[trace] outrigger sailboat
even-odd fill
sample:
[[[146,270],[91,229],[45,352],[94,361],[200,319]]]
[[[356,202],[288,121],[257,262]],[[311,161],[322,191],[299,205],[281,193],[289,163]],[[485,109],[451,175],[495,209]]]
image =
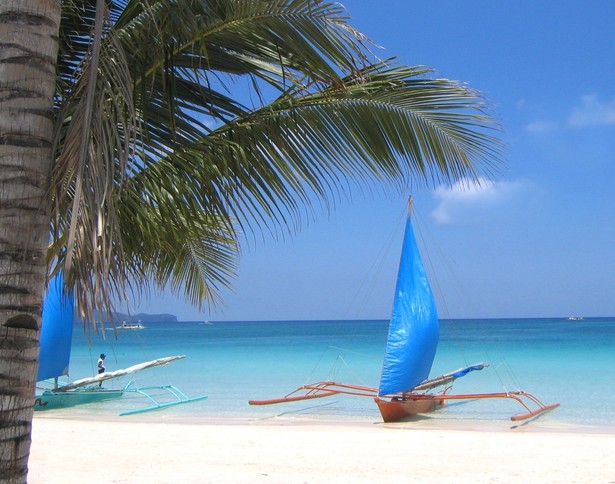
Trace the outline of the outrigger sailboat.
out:
[[[560,404],[544,405],[535,395],[522,391],[457,395],[449,393],[453,381],[471,372],[487,367],[488,363],[478,363],[428,380],[439,338],[439,323],[434,298],[418,250],[412,227],[411,216],[412,201],[410,199],[398,276],[397,285],[379,388],[329,381],[325,381],[304,385],[281,398],[248,401],[252,405],[265,405],[305,400],[343,394],[373,397],[385,422],[396,422],[415,415],[433,411],[449,400],[466,400],[492,398],[512,399],[522,405],[523,413],[510,417],[514,421],[530,419],[555,408]],[[430,392],[436,388],[442,388],[437,393]]]
[[[74,313],[74,299],[72,295],[65,293],[62,274],[58,273],[52,280],[49,285],[43,308],[39,358],[39,367],[37,377],[38,382],[51,381],[52,387],[44,390],[35,396],[35,410],[47,410],[93,403],[122,397],[126,392],[138,393],[150,401],[150,406],[121,412],[120,416],[144,412],[192,402],[208,398],[204,395],[190,398],[173,385],[135,387],[132,381],[120,389],[108,389],[102,386],[102,382],[132,374],[152,367],[161,366],[186,357],[182,355],[166,357],[137,364],[121,370],[100,373],[94,376],[59,385],[59,378],[68,375],[71,348]],[[152,396],[151,391],[160,390],[169,397],[162,402]]]

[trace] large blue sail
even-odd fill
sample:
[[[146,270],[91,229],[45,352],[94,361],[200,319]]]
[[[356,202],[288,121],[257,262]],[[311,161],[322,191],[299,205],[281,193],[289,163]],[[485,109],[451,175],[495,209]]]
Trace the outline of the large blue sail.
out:
[[[64,293],[63,275],[59,273],[50,282],[47,290],[47,294],[43,304],[41,337],[40,338],[39,367],[37,377],[37,382],[67,374],[68,370],[71,348],[74,311],[74,297]]]
[[[436,351],[439,335],[439,323],[433,295],[419,254],[411,223],[410,214],[408,214],[401,257],[395,296],[379,390],[379,395],[387,395],[407,391],[423,381],[428,377]]]

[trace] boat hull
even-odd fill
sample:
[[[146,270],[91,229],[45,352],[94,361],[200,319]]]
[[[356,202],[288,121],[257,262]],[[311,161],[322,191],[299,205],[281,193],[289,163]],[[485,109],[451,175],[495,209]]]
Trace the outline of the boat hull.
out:
[[[374,399],[378,407],[385,423],[402,421],[410,417],[420,414],[432,412],[442,405],[442,400],[434,398],[423,398],[414,400],[410,398],[404,400],[400,399],[385,400],[377,397]]]
[[[95,403],[106,400],[123,397],[124,390],[112,390],[101,388],[96,388],[90,387],[88,388],[62,392],[50,390],[46,390],[41,394],[36,396],[34,410],[39,411],[72,407],[85,404]]]

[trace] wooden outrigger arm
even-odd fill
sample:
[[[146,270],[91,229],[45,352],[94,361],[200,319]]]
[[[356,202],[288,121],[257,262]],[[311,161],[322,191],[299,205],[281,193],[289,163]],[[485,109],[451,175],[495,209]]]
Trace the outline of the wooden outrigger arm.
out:
[[[319,383],[308,384],[301,386],[284,396],[279,398],[259,400],[249,400],[249,405],[266,405],[306,400],[325,397],[340,394],[344,394],[360,396],[373,397],[377,397],[377,389],[375,388],[357,385],[334,382],[335,381],[324,381]],[[307,393],[300,395],[295,395],[297,392],[305,391]]]
[[[467,400],[493,398],[504,398],[513,399],[523,406],[526,412],[511,417],[511,421],[520,421],[533,418],[559,407],[559,403],[546,405],[533,395],[524,391],[468,394],[447,394],[449,386],[439,393],[426,393],[406,392],[393,395],[379,396],[376,388],[330,381],[325,381],[301,386],[284,396],[279,398],[259,400],[249,400],[249,405],[267,405],[300,401],[326,397],[342,394],[376,398],[377,402],[389,397],[393,403],[432,401],[440,405],[449,400]],[[302,391],[306,393],[297,394]],[[532,403],[536,408],[532,408]]]
[[[509,417],[511,421],[519,421],[532,418],[559,407],[559,403],[546,405],[535,396],[525,391],[500,392],[492,393],[464,394],[457,395],[453,394],[445,394],[446,390],[440,394],[422,394],[412,393],[406,394],[403,398],[415,400],[438,400],[442,402],[449,400],[468,400],[481,399],[504,398],[515,400],[527,410],[527,412]],[[532,409],[527,401],[532,403],[538,408]]]

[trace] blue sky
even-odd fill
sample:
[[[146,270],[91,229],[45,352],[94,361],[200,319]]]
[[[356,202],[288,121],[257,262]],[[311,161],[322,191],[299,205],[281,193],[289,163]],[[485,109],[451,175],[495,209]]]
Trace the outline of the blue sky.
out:
[[[485,182],[480,189],[463,190],[459,187],[435,187],[414,192],[417,236],[423,242],[423,257],[436,292],[441,317],[504,317],[615,316],[615,1],[474,1],[348,0],[344,2],[352,24],[385,49],[377,52],[382,59],[395,55],[402,64],[434,67],[434,75],[466,82],[486,95],[504,130],[507,163],[497,178]],[[167,295],[142,302],[136,311],[176,314],[180,320],[388,319],[393,297],[407,194],[383,194],[377,191],[366,197],[356,191],[340,202],[333,214],[322,214],[290,241],[265,240],[245,247],[234,291],[224,292],[225,306],[201,313],[181,300]]]

